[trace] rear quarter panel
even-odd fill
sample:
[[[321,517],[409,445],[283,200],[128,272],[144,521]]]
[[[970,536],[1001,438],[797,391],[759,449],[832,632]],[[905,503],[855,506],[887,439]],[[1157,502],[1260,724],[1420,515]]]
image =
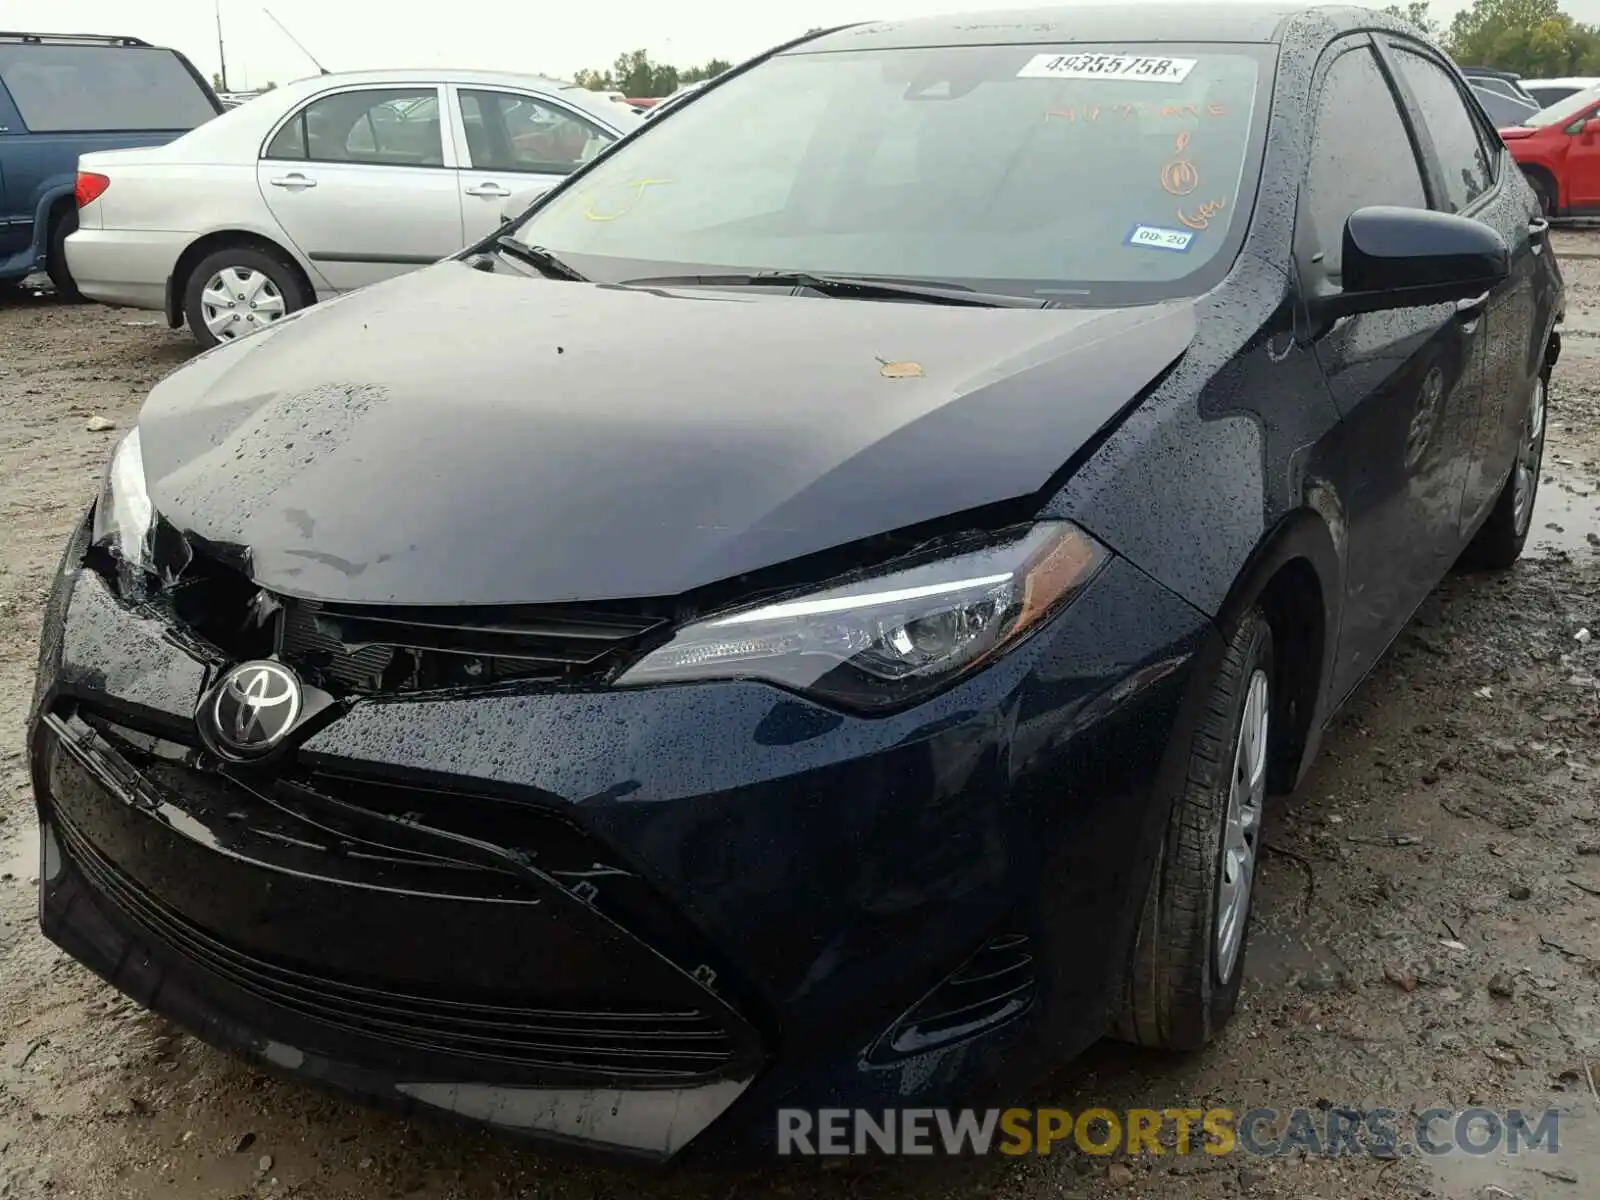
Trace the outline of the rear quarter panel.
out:
[[[273,217],[262,196],[256,174],[256,162],[202,164],[168,161],[118,163],[114,159],[102,165],[112,182],[103,195],[79,215],[85,228],[189,234],[191,242],[211,234],[233,231],[248,233],[272,242],[298,262],[319,292],[329,287],[318,270],[301,255]],[[92,159],[84,164],[86,169],[97,169]]]
[[[9,126],[10,132],[0,136],[0,149],[3,153],[7,217],[11,218],[13,235],[21,226],[37,260],[41,261],[47,246],[49,222],[53,206],[72,195],[80,156],[97,151],[162,145],[181,135],[183,131],[108,134],[92,133],[34,133],[25,130],[13,108],[10,120],[5,113],[10,104],[9,97],[0,108],[0,126]]]

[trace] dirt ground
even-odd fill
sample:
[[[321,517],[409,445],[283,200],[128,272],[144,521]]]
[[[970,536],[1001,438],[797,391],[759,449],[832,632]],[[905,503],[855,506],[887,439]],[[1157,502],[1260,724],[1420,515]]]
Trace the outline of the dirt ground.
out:
[[[71,523],[94,487],[117,432],[90,430],[99,416],[126,430],[150,384],[192,354],[192,344],[144,312],[58,305],[45,290],[0,299],[0,1198],[208,1200],[255,1197],[602,1200],[645,1192],[670,1198],[868,1200],[983,1196],[1022,1200],[1116,1197],[1216,1200],[1236,1196],[1573,1200],[1600,1195],[1600,637],[1600,233],[1557,238],[1571,291],[1566,349],[1555,379],[1544,482],[1531,553],[1506,576],[1449,578],[1331,732],[1317,770],[1272,822],[1242,1008],[1223,1038],[1204,1054],[1166,1060],[1106,1044],[1018,1103],[1084,1108],[1309,1106],[1406,1112],[1476,1106],[1558,1111],[1560,1152],[1435,1158],[1174,1156],[1107,1159],[1057,1147],[1049,1156],[922,1164],[785,1165],[751,1174],[624,1170],[551,1157],[501,1138],[382,1115],[256,1074],[134,1007],[42,940],[35,921],[36,838],[21,744],[46,584]]]

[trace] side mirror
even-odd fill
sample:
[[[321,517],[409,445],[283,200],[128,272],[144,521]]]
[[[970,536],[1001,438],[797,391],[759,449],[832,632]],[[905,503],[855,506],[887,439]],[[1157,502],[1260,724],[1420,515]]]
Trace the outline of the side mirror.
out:
[[[1582,141],[1587,144],[1592,143],[1600,132],[1600,117],[1590,117],[1582,124],[1581,135]]]
[[[552,190],[554,185],[544,185],[515,192],[504,200],[501,211],[501,223],[504,224],[521,217],[536,201]]]
[[[1342,291],[1315,302],[1320,314],[1332,319],[1361,313],[1473,299],[1509,277],[1511,253],[1499,232],[1481,222],[1452,214],[1402,207],[1374,206],[1357,210],[1347,221],[1343,240]]]

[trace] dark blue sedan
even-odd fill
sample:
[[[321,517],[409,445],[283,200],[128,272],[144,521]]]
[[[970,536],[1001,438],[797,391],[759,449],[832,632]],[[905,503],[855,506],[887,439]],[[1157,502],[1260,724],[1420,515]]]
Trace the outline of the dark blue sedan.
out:
[[[203,355],[156,386],[67,550],[48,610],[29,745],[43,839],[42,922],[48,937],[141,1003],[260,1064],[376,1101],[646,1157],[773,1146],[779,1108],[946,1106],[1017,1089],[1108,1031],[1154,1049],[1202,1047],[1227,1023],[1243,974],[1264,807],[1299,781],[1328,721],[1451,567],[1509,568],[1528,537],[1564,292],[1535,197],[1449,60],[1405,25],[1370,10],[1096,6],[858,25],[809,36],[721,76],[567,179],[480,246]]]

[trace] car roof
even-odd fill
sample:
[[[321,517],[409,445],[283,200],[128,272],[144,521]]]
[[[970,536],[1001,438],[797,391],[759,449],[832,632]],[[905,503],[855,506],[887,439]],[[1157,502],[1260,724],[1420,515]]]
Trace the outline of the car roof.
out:
[[[1221,3],[1101,3],[947,15],[865,23],[836,30],[795,47],[797,53],[866,48],[908,48],[920,46],[1132,41],[1250,43],[1271,43],[1280,41],[1286,24],[1298,16],[1319,16],[1338,26],[1408,30],[1407,24],[1379,11],[1351,6],[1280,3],[1250,3],[1228,0]]]
[[[120,35],[36,33],[21,31],[0,31],[0,42],[45,45],[94,45],[133,48],[157,48],[142,39]]]
[[[351,84],[399,84],[424,82],[492,87],[497,86],[532,87],[556,91],[580,86],[569,81],[528,73],[419,67],[412,69],[386,69],[320,74],[302,78],[282,86],[303,91],[317,91],[327,87]]]
[[[328,89],[353,86],[460,85],[478,88],[500,88],[521,89],[563,97],[566,102],[600,119],[618,130],[631,129],[640,117],[627,106],[608,99],[606,93],[590,90],[570,81],[528,73],[423,67],[408,69],[387,69],[319,74],[298,79],[270,92],[282,106],[291,106]]]
[[[171,144],[175,153],[219,156],[209,161],[228,162],[246,145],[253,156],[261,143],[293,110],[328,91],[352,87],[429,86],[460,84],[475,87],[517,89],[555,97],[621,136],[643,123],[641,117],[628,107],[570,82],[530,74],[423,67],[409,70],[397,69],[332,73],[309,76],[278,86],[227,110],[215,120],[205,122]]]

